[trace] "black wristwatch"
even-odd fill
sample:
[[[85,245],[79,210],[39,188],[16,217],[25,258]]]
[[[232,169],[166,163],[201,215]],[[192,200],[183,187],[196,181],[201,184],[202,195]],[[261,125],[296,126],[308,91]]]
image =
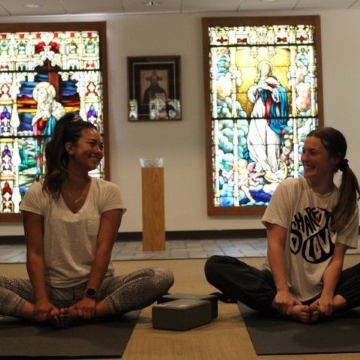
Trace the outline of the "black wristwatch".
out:
[[[97,292],[95,289],[91,288],[87,288],[84,294],[85,296],[89,298],[94,299],[96,298]]]

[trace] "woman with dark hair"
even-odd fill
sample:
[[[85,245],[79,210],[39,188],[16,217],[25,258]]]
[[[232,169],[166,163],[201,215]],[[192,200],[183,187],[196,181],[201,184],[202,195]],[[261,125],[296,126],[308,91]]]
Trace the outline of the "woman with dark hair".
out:
[[[331,316],[335,311],[360,306],[360,264],[343,270],[344,257],[348,248],[356,248],[358,244],[359,214],[357,204],[360,192],[358,181],[346,160],[347,143],[342,133],[331,127],[317,129],[309,133],[305,141],[301,158],[304,168],[304,177],[286,180],[279,184],[261,220],[267,229],[267,241],[268,247],[266,260],[261,271],[235,258],[224,256],[213,256],[206,262],[205,273],[208,281],[223,293],[226,298],[239,301],[255,310],[270,312],[275,311],[284,316],[292,317],[301,322],[310,323],[317,322],[320,318]],[[334,184],[334,176],[339,170],[342,174],[339,188]]]
[[[130,274],[114,276],[114,268],[111,259],[112,250],[125,208],[118,186],[108,181],[90,177],[88,172],[97,168],[103,157],[103,141],[96,127],[75,114],[67,113],[57,122],[51,141],[47,143],[45,152],[46,162],[46,170],[44,180],[34,184],[27,192],[20,206],[23,216],[24,229],[27,248],[27,268],[29,279],[15,279],[0,275],[0,314],[42,322],[50,322],[58,328],[66,327],[84,320],[114,316],[149,306],[168,291],[174,281],[172,272],[165,268],[144,269]]]

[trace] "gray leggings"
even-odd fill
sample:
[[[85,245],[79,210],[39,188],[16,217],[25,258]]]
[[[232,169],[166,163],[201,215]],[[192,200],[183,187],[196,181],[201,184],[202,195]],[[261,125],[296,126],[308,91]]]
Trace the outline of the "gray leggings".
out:
[[[113,277],[105,278],[100,289],[97,297],[97,301],[105,299],[114,314],[123,314],[130,311],[145,308],[153,303],[162,296],[167,293],[174,282],[174,278],[172,272],[165,268],[149,268],[127,274]],[[16,317],[20,317],[20,312],[25,302],[35,303],[35,295],[29,279],[12,278],[0,275],[0,315],[7,315]],[[69,288],[56,288],[49,286],[47,288],[50,301],[53,305],[59,308],[65,308],[74,304],[82,298],[86,287],[86,282]]]

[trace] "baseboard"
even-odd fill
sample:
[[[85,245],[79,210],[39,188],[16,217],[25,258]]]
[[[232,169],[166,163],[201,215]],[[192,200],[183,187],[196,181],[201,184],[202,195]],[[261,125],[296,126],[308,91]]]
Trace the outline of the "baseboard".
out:
[[[244,229],[242,230],[208,230],[180,231],[166,231],[166,240],[194,240],[217,239],[235,239],[262,238],[266,237],[266,229]],[[120,232],[117,237],[117,241],[138,241],[142,240],[142,232]],[[17,236],[0,236],[0,244],[21,244],[25,243],[24,236],[21,235]]]
[[[217,239],[235,239],[262,238],[266,237],[266,229],[244,229],[242,230],[208,230],[180,231],[166,231],[165,238],[166,236],[166,240],[194,240]],[[125,232],[123,233],[119,233],[117,239],[119,241],[137,241],[142,240],[142,232]]]
[[[1,245],[16,244],[24,244],[25,242],[24,236],[20,235],[16,236],[12,236],[6,235],[8,236],[0,236],[0,243]]]

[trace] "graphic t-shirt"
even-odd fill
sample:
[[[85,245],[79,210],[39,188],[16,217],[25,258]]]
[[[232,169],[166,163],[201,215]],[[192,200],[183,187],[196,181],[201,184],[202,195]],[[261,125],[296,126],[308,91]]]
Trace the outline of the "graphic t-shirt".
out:
[[[294,179],[288,179],[279,184],[268,206],[262,219],[263,223],[276,224],[287,229],[287,239],[285,247],[285,264],[289,289],[294,296],[301,301],[309,300],[320,294],[323,286],[322,277],[333,256],[336,243],[341,243],[351,248],[356,248],[358,243],[358,232],[359,220],[357,207],[350,221],[345,228],[336,233],[331,230],[331,224],[332,210],[336,204],[339,196],[339,189],[335,187],[329,194],[319,194],[313,191],[303,177]],[[262,266],[270,271],[268,258]]]

